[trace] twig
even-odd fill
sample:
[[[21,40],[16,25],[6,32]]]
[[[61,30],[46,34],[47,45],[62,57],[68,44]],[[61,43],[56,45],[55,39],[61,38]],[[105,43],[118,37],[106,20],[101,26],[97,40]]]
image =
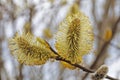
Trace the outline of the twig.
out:
[[[81,69],[86,72],[93,73],[94,73],[94,71],[86,68],[78,64],[74,64],[67,60],[66,60],[63,58],[59,56],[58,57],[57,55],[56,60],[63,61],[70,64],[71,65]]]
[[[120,49],[120,47],[111,42],[108,44],[118,49]],[[97,38],[105,42],[105,40],[98,35],[95,35]]]
[[[103,51],[105,51],[107,47],[110,43],[115,34],[116,30],[117,30],[117,26],[120,21],[120,17],[119,17],[115,24],[113,26],[112,31],[113,35],[111,39],[111,40],[110,40],[104,44],[102,48],[98,54],[98,55],[93,63],[90,68],[91,69],[93,69],[96,64],[103,54],[101,54],[105,52]],[[84,80],[86,76],[87,77],[88,74],[87,72],[83,78]]]
[[[96,10],[96,7],[95,6],[96,0],[92,0],[92,12],[95,24],[96,23],[98,23],[98,21],[96,17],[96,12],[95,14]]]
[[[111,40],[110,40],[104,44],[96,59],[92,66],[90,67],[93,68],[96,64],[97,62],[100,58],[100,56],[104,55],[102,54],[105,50],[106,48],[109,44]],[[119,18],[116,22],[112,30],[113,35],[111,39],[112,39],[115,34],[115,32],[117,29],[117,24],[118,24],[120,20],[120,16]]]
[[[80,69],[86,72],[90,73],[94,73],[95,71],[84,67],[76,63],[74,64],[70,61],[63,58],[54,50],[50,47],[50,48],[57,56],[55,59],[59,61],[63,61],[67,63]],[[107,75],[106,78],[112,80],[118,80],[120,79],[116,79],[112,77]]]
[[[71,65],[81,69],[86,72],[91,73],[93,73],[96,72],[90,69],[88,69],[78,64],[74,64],[69,61],[64,59],[60,57],[56,57],[56,60],[63,61],[70,64]],[[112,77],[107,75],[106,78],[112,80],[118,80],[120,79],[116,79]]]

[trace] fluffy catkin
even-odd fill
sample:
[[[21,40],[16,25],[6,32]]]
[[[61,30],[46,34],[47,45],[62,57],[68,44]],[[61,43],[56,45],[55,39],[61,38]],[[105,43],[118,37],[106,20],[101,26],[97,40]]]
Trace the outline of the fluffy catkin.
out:
[[[54,57],[55,56],[53,52],[51,51],[49,46],[46,41],[42,40],[41,38],[35,37],[29,33],[25,34],[24,33],[21,35],[16,34],[14,38],[9,39],[9,47],[12,54],[18,61],[18,62],[28,65],[40,65],[45,63],[50,57]]]
[[[71,15],[67,16],[65,20],[60,24],[59,29],[56,36],[56,42],[55,46],[59,55],[60,55],[64,58],[72,62],[73,63],[80,63],[82,62],[82,58],[84,55],[89,53],[93,47],[93,43],[94,39],[93,34],[93,28],[92,28],[90,23],[88,17],[85,16],[82,12],[78,11],[78,12],[73,13],[75,14],[69,14]]]
[[[105,77],[108,72],[108,67],[106,65],[102,65],[92,76],[92,80],[101,80]]]

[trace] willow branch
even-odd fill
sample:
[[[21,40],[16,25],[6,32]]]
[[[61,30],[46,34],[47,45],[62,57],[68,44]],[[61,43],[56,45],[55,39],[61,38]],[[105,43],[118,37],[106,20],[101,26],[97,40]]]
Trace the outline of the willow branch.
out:
[[[113,29],[112,30],[113,35],[111,39],[111,40],[110,40],[104,44],[96,59],[92,66],[90,67],[93,68],[96,64],[97,62],[100,58],[100,56],[104,55],[102,54],[105,50],[107,46],[108,46],[114,36],[117,29],[117,25],[120,21],[120,16],[119,18],[114,25]]]
[[[81,69],[86,72],[93,73],[94,73],[94,71],[86,68],[80,65],[75,63],[76,64],[74,64],[67,60],[59,56],[58,57],[57,55],[56,60],[63,61],[71,65]]]
[[[102,48],[98,54],[98,55],[93,63],[90,68],[93,69],[96,64],[97,64],[99,59],[100,59],[102,55],[105,55],[103,54],[109,44],[111,44],[111,41],[113,38],[117,29],[117,26],[120,21],[120,17],[119,17],[113,26],[112,29],[113,36],[112,37],[109,41],[104,44]],[[84,80],[88,75],[88,74],[87,72],[83,78]],[[113,45],[113,44],[112,43],[112,45]],[[115,45],[114,44],[114,46],[115,46]],[[118,47],[118,49],[119,49],[119,48]]]
[[[120,47],[111,42],[108,44],[110,45],[117,49],[120,49]],[[94,35],[100,40],[106,42],[103,38],[98,35]]]
[[[57,56],[55,59],[59,61],[63,61],[69,64],[82,70],[88,73],[94,73],[95,71],[91,69],[89,69],[80,65],[76,63],[75,64],[70,61],[63,58],[54,50],[50,47],[50,48]],[[112,80],[120,80],[118,79],[114,78],[108,75],[107,74],[106,78]]]

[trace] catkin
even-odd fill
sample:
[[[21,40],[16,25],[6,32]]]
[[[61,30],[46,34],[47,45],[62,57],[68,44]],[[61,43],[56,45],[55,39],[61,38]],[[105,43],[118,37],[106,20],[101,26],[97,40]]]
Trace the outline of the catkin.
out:
[[[92,76],[92,80],[101,80],[105,77],[108,72],[108,67],[106,65],[102,65]]]
[[[90,23],[88,17],[85,16],[82,12],[78,11],[78,12],[73,13],[75,14],[71,14],[68,16],[66,18],[60,25],[56,36],[56,42],[55,46],[59,55],[60,55],[64,58],[72,62],[73,63],[80,63],[82,62],[82,58],[84,55],[89,53],[93,47],[94,36],[93,35],[93,28],[92,28]]]
[[[36,37],[35,37],[31,34],[30,33],[24,34],[24,33],[21,35],[15,34],[17,35],[13,38],[9,39],[9,47],[12,54],[19,62],[24,64],[31,65],[39,65],[43,64],[50,58],[55,56],[54,54],[50,49],[50,47],[47,43],[47,42],[40,38]]]

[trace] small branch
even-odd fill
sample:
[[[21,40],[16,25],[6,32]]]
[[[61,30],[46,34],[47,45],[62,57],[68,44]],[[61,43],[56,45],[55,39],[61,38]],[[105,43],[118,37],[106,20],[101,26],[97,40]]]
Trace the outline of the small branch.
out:
[[[111,40],[110,40],[104,44],[100,52],[99,52],[97,57],[95,61],[90,68],[93,68],[96,64],[100,58],[100,56],[104,55],[101,53],[105,53],[104,52],[106,48],[110,43],[112,39],[114,36],[117,29],[117,26],[120,20],[120,17],[119,17],[115,24],[112,26],[114,26],[112,30],[113,35],[111,39]]]
[[[100,59],[102,55],[103,57],[104,54],[102,53],[104,53],[108,45],[111,44],[111,41],[115,35],[115,33],[117,29],[117,27],[120,21],[120,15],[119,17],[113,26],[112,29],[113,36],[112,37],[109,41],[104,44],[102,48],[98,54],[98,55],[91,66],[90,65],[90,69],[93,69],[96,65]],[[83,78],[83,80],[88,76],[88,74],[87,72]],[[112,45],[113,45],[113,44],[112,43]],[[115,45],[114,44],[114,46],[115,46]],[[114,80],[114,79],[113,78],[113,80]]]
[[[116,79],[112,77],[107,75],[106,78],[112,80],[118,80],[120,79]]]
[[[96,72],[92,70],[84,67],[76,63],[74,64],[70,61],[63,58],[54,50],[50,47],[50,48],[57,56],[55,59],[59,61],[63,61],[67,63],[80,69],[88,73],[93,73]],[[112,77],[107,75],[106,78],[112,80],[118,80],[120,79],[116,79]]]
[[[94,73],[94,71],[86,68],[78,64],[74,64],[69,61],[62,58],[58,56],[57,55],[56,60],[63,61],[71,65],[81,69],[86,72],[93,73]]]
[[[116,49],[120,49],[120,47],[111,42],[108,44],[110,45],[116,48]],[[98,35],[95,35],[98,39],[102,41],[106,42],[108,41],[106,41]]]
[[[58,56],[57,55],[56,60],[63,61],[71,65],[81,69],[86,72],[90,73],[94,73],[95,71],[92,70],[84,67],[80,65],[75,63],[76,64],[74,64],[69,61],[62,58]],[[106,78],[112,80],[118,80],[120,79],[116,79],[112,77],[107,75]]]

